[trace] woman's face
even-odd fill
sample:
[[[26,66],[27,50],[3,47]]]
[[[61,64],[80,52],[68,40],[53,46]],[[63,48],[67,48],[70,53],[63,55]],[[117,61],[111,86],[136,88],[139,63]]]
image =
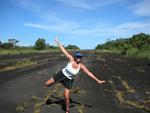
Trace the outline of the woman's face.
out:
[[[76,56],[75,59],[76,62],[79,63],[81,62],[82,57],[80,56]]]

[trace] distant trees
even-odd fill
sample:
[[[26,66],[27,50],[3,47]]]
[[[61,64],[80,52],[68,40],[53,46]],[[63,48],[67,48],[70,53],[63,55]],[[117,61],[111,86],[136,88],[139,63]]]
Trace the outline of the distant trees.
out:
[[[118,39],[106,42],[105,44],[99,44],[94,48],[97,49],[104,49],[119,48],[117,49],[124,47],[134,47],[139,49],[143,47],[141,46],[148,45],[150,44],[150,35],[143,33],[141,33],[139,34],[134,35],[130,38],[123,39],[123,38]]]
[[[104,44],[99,44],[94,48],[97,49],[105,49],[109,50],[116,49],[121,51],[121,54],[127,54],[128,51],[134,48],[135,49],[139,50],[145,47],[146,45],[146,48],[149,48],[150,42],[150,35],[143,33],[138,33],[140,34],[136,34],[129,38],[124,39],[122,38],[116,40],[112,40],[107,42]]]
[[[39,38],[35,43],[35,49],[40,50],[42,50],[46,48],[46,44],[45,39],[43,39]]]
[[[0,48],[3,49],[12,49],[16,47],[16,45],[19,41],[15,39],[8,39],[8,42],[4,42],[3,44],[0,40]]]
[[[51,45],[47,43],[46,42],[44,38],[38,38],[35,43],[34,46],[17,46],[17,43],[20,41],[13,38],[12,38],[7,40],[9,41],[7,42],[2,43],[2,41],[0,41],[0,49],[16,49],[16,50],[31,49],[41,50],[48,49],[58,49],[58,46],[52,45]],[[75,45],[70,45],[70,43],[67,47],[66,45],[66,49],[78,49],[80,48]]]
[[[2,49],[2,42],[0,40],[0,49]]]
[[[6,42],[8,43],[3,43],[2,46],[3,49],[12,49],[13,48],[13,44],[11,43]]]
[[[75,45],[70,45],[70,44],[65,48],[68,49],[81,49]]]
[[[129,42],[132,46],[137,48],[140,49],[145,45],[146,45],[150,44],[150,35],[142,33],[139,34],[131,36],[133,37],[129,39]]]
[[[13,45],[11,46],[13,47],[17,46],[16,45],[19,41],[15,39],[8,39],[8,43]]]
[[[121,51],[121,54],[127,54],[129,50],[135,51],[138,50],[146,49],[150,48],[150,35],[148,34],[142,33],[138,33],[140,34],[136,34],[129,38],[121,38],[114,40],[107,40],[107,42],[103,44],[99,44],[94,48],[97,49],[103,49],[112,50],[114,49],[118,51]],[[38,38],[35,43],[34,46],[17,46],[17,44],[19,41],[13,38],[9,38],[11,39],[8,39],[8,41],[3,43],[4,42],[0,41],[0,49],[19,49],[17,50],[22,49],[35,49],[39,50],[48,49],[58,49],[58,47],[53,45],[51,45],[47,43],[46,43],[45,39],[41,38]],[[72,49],[74,50],[81,49],[75,45],[72,45],[70,44],[65,47],[67,49]]]
[[[107,49],[116,48],[120,48],[124,47],[124,45],[128,43],[128,39],[127,39],[119,38],[121,39],[111,40],[103,44],[99,44],[94,48],[97,49]]]
[[[46,44],[45,39],[43,39],[39,38],[35,43],[35,47],[34,45],[35,49],[39,50],[48,49],[58,49],[58,47],[53,45]],[[75,45],[70,45],[70,44],[66,47],[64,48],[69,49],[78,49],[80,48]]]
[[[58,47],[53,45],[47,44],[46,45],[45,39],[43,39],[39,38],[35,43],[35,47],[34,45],[35,49],[39,50],[48,49],[58,49]],[[75,45],[70,45],[70,44],[66,47],[64,48],[69,49],[78,49],[80,48]]]

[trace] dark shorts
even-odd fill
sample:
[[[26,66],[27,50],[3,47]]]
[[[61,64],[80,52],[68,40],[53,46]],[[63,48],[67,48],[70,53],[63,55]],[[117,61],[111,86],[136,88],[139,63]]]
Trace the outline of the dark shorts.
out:
[[[57,74],[53,76],[53,78],[55,82],[59,82],[63,84],[65,88],[70,89],[72,89],[73,83],[73,79],[70,79],[65,76],[62,71],[61,69]]]

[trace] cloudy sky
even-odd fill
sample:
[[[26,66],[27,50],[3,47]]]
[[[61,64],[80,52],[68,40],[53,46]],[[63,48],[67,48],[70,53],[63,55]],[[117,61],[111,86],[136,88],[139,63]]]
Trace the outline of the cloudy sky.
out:
[[[45,38],[47,43],[54,44],[53,40],[55,36],[58,36],[63,45],[74,44],[78,46],[82,49],[93,49],[97,44],[106,42],[109,39],[114,39],[122,37],[129,37],[134,34],[142,32],[150,34],[150,0],[0,0],[0,41],[5,42],[10,38],[14,38],[20,41],[18,44],[27,46],[30,45],[34,45],[35,41],[39,38]]]

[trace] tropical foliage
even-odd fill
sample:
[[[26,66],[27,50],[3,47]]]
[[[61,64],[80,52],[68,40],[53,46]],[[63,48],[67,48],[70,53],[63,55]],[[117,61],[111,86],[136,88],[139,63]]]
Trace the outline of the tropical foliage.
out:
[[[148,34],[142,33],[138,33],[140,34],[136,34],[129,38],[122,38],[114,40],[108,41],[104,44],[98,44],[95,49],[97,50],[101,49],[100,50],[106,49],[104,50],[117,51],[121,54],[124,55],[132,56],[136,56],[150,58],[150,52],[149,54],[150,48],[150,35]]]

